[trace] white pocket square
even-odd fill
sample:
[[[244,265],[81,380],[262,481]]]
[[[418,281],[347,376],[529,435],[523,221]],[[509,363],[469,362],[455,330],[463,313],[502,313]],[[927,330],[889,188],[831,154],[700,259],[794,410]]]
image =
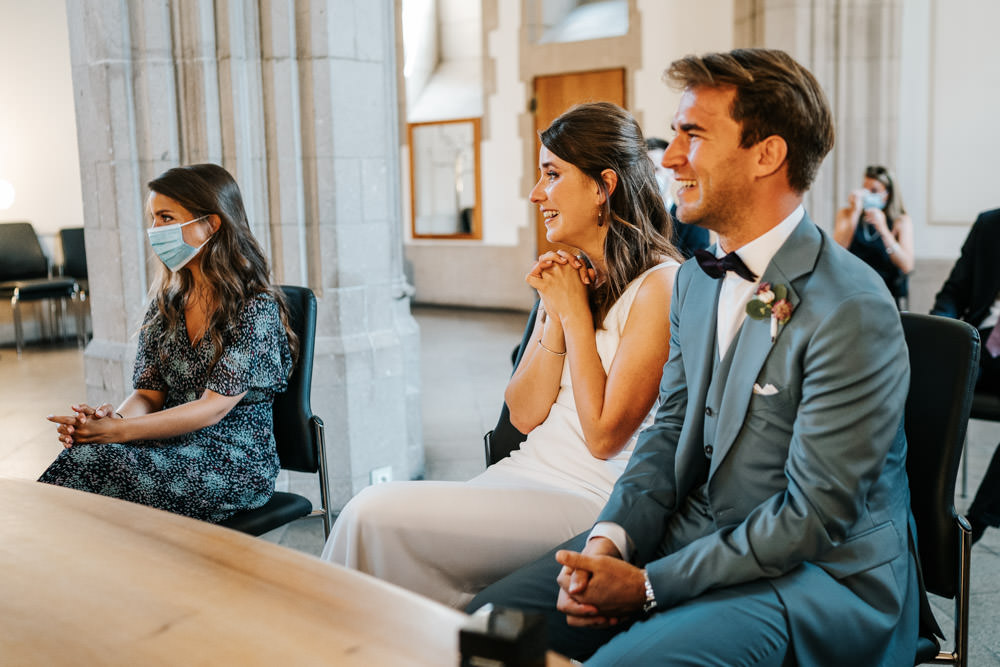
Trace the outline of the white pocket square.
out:
[[[758,384],[756,382],[753,386],[753,393],[755,394],[767,396],[774,395],[778,393],[778,391],[776,387],[770,383],[766,384],[762,387]]]

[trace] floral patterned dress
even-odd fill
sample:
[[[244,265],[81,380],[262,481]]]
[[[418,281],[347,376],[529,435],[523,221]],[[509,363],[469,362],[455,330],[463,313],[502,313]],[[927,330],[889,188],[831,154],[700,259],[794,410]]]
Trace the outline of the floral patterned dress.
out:
[[[133,381],[135,388],[166,392],[164,410],[198,399],[206,389],[229,396],[247,392],[240,402],[216,424],[179,436],[158,441],[134,441],[124,444],[75,445],[63,451],[42,475],[39,481],[128,500],[196,518],[218,522],[241,510],[262,506],[271,497],[279,467],[272,422],[272,405],[274,394],[285,390],[293,362],[277,304],[270,295],[259,295],[244,306],[234,336],[213,368],[214,348],[207,334],[195,345],[190,344],[184,319],[161,350],[153,346],[161,331],[155,303],[149,308],[139,338]]]

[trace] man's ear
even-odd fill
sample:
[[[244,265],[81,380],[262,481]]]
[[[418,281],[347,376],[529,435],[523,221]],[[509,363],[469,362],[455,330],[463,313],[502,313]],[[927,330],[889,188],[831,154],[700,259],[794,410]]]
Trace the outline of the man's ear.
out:
[[[605,192],[608,197],[614,192],[618,182],[618,174],[613,170],[609,168],[602,171],[600,175],[605,187],[604,188]],[[604,202],[605,196],[600,192],[600,188],[598,194],[599,194],[598,203],[601,206]]]
[[[777,135],[772,135],[757,143],[755,148],[757,155],[757,177],[764,177],[770,176],[779,171],[786,161],[788,148],[787,144],[783,138]]]

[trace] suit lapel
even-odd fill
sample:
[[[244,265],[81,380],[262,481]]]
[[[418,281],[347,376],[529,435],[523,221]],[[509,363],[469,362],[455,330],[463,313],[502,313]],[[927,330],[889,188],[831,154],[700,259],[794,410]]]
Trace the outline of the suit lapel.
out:
[[[772,349],[780,344],[783,330],[795,324],[795,310],[801,301],[794,282],[814,269],[824,238],[807,214],[774,256],[762,276],[761,281],[784,285],[788,288],[788,298],[793,308],[791,318],[783,325],[779,325],[775,341],[770,341],[770,319],[754,320],[747,315],[734,342],[734,357],[726,383],[720,408],[718,436],[709,474],[710,479],[738,436],[744,422],[754,385]]]
[[[684,354],[685,377],[688,385],[688,400],[704,404],[714,369],[714,358],[717,347],[716,336],[716,317],[721,281],[708,277],[699,267],[693,271],[692,281],[685,299],[686,306],[681,321],[693,323],[681,329],[687,334],[682,339],[682,347]],[[714,245],[708,249],[714,253]]]

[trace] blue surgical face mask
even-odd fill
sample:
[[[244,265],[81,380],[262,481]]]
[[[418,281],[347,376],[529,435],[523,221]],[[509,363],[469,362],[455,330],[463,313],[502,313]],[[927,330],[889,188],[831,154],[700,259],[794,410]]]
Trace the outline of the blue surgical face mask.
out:
[[[862,208],[864,209],[875,208],[880,210],[885,208],[887,202],[883,199],[883,195],[882,195],[868,191],[864,196],[862,200]]]
[[[197,247],[192,246],[184,241],[182,230],[184,226],[200,221],[209,216],[203,216],[190,221],[153,227],[146,230],[153,250],[169,269],[174,272],[179,270],[195,257],[208,240]]]

